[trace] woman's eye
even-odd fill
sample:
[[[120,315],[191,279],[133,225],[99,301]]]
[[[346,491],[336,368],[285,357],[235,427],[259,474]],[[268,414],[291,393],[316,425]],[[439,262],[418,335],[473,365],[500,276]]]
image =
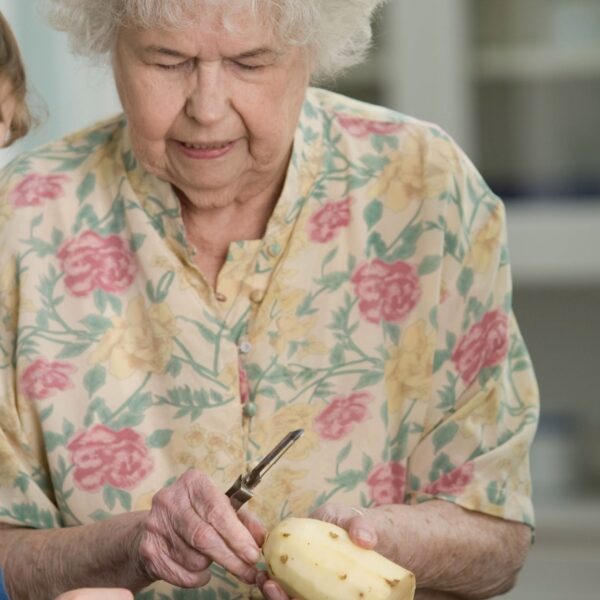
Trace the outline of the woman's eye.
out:
[[[260,69],[263,68],[263,65],[251,65],[239,62],[234,63],[240,68],[243,70],[248,71],[255,71]]]
[[[181,69],[189,65],[189,61],[185,61],[183,62],[172,64],[167,64],[157,63],[156,66],[161,69],[166,70],[174,70]]]

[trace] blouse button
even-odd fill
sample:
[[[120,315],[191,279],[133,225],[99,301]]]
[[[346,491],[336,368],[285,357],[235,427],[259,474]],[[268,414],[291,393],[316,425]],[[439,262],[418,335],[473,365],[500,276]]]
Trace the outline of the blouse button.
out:
[[[239,347],[238,347],[240,352],[244,354],[248,354],[251,350],[252,349],[252,345],[249,341],[244,341],[240,343]]]
[[[250,294],[250,298],[252,302],[257,304],[261,302],[264,298],[264,294],[261,290],[255,289]]]
[[[278,242],[274,242],[268,246],[267,251],[269,255],[269,256],[274,257],[273,258],[278,256],[281,252],[281,246]]]
[[[250,402],[245,403],[243,407],[243,414],[247,417],[251,418],[255,416],[257,413],[257,406],[255,402],[254,401],[250,401]]]
[[[226,302],[227,298],[223,293],[217,292],[215,294],[215,299],[220,302]]]

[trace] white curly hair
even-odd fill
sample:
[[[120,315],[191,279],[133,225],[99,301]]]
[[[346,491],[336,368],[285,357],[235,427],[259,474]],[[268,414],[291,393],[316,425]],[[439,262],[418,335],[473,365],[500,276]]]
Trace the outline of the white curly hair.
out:
[[[201,15],[200,10],[223,10],[225,27],[229,27],[227,16],[241,9],[249,9],[268,18],[282,42],[305,47],[316,61],[312,81],[333,77],[349,67],[363,60],[372,42],[371,19],[374,11],[387,0],[47,0],[46,10],[49,21],[57,29],[65,31],[69,34],[72,48],[75,53],[92,57],[110,54],[117,31],[122,26],[179,28],[190,23],[190,15]]]

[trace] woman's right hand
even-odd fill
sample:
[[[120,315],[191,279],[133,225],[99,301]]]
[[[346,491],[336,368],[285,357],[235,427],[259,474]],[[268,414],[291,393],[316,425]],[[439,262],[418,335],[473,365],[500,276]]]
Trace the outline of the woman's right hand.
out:
[[[260,558],[260,549],[266,532],[258,520],[249,513],[236,513],[226,495],[218,488],[210,477],[197,470],[189,470],[172,485],[162,489],[153,497],[151,510],[141,525],[138,548],[140,570],[152,580],[161,579],[180,587],[202,587],[210,580],[209,565],[214,561],[246,583],[254,583],[257,572],[255,565]]]

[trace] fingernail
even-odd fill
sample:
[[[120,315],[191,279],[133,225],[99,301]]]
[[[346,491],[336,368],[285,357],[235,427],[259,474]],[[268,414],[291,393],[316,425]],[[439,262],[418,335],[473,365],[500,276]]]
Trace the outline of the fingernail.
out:
[[[370,529],[358,528],[355,533],[357,539],[366,544],[376,544],[376,536]]]
[[[259,561],[261,556],[260,550],[258,548],[251,546],[247,546],[244,551],[244,559],[248,562],[253,564]]]

